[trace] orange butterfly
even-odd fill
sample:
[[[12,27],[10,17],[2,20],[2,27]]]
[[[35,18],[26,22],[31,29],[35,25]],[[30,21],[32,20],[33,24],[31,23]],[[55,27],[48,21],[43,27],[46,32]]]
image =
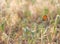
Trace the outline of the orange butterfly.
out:
[[[48,15],[45,15],[41,18],[45,21],[48,19],[47,16]]]

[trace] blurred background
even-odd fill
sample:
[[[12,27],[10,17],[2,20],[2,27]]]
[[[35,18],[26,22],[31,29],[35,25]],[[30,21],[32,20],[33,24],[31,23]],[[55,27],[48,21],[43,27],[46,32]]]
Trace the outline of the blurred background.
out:
[[[0,44],[60,44],[60,0],[0,0]]]

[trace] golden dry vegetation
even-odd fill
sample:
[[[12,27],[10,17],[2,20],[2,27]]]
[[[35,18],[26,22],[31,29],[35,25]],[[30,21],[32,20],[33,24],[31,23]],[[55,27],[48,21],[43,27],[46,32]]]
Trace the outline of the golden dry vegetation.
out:
[[[60,44],[60,0],[0,0],[0,44]]]

